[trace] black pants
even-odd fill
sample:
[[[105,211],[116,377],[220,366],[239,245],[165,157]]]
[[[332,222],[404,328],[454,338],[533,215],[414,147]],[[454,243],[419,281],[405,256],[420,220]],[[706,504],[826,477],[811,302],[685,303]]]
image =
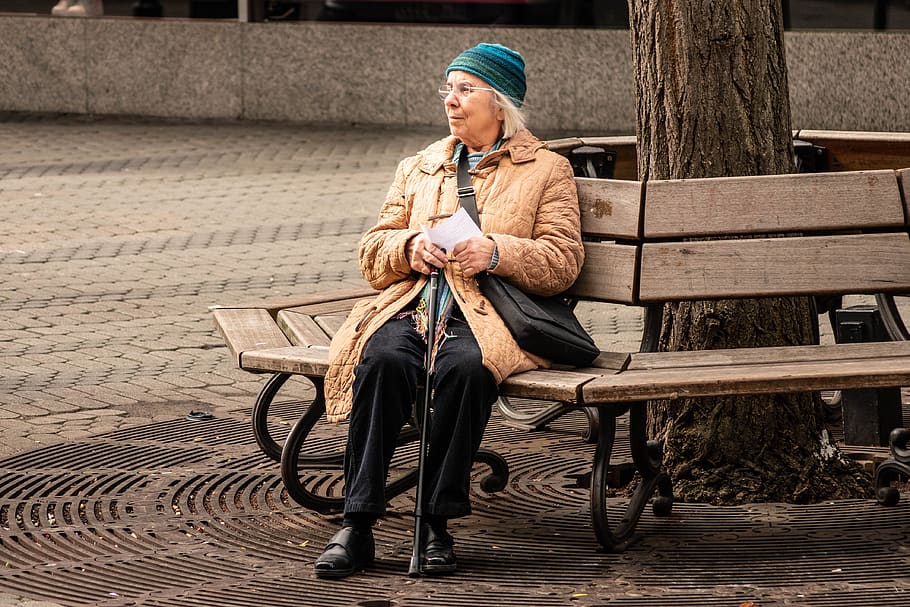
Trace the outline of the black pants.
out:
[[[356,367],[353,388],[353,402],[345,459],[345,514],[370,513],[380,517],[385,511],[385,482],[399,432],[411,416],[419,382],[424,380],[425,343],[413,327],[410,317],[389,320],[372,336],[366,346],[360,364]],[[426,514],[451,518],[470,514],[469,488],[472,463],[499,392],[494,377],[482,364],[481,352],[465,321],[454,316],[448,321],[447,337],[437,353],[429,439],[430,447],[425,461],[424,510]]]

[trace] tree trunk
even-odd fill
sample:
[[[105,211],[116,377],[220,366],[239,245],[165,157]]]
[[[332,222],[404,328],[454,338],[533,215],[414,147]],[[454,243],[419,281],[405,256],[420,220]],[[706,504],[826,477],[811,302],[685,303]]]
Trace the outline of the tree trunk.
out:
[[[790,173],[794,168],[780,0],[740,0],[732,3],[713,0],[629,0],[637,105],[638,169],[640,179],[670,179]],[[650,434],[664,442],[665,462],[679,499],[715,503],[737,503],[761,501],[806,502],[865,494],[860,469],[842,457],[825,432],[825,405],[816,394],[781,395],[713,398],[655,402],[650,405]],[[807,298],[775,299],[739,301],[686,302],[665,306],[660,348],[664,351],[813,343],[817,319]]]

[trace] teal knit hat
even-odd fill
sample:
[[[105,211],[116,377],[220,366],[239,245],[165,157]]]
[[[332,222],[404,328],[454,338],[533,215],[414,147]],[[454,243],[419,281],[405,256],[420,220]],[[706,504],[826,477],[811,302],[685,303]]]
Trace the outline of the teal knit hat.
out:
[[[522,105],[526,91],[525,61],[519,53],[499,44],[482,43],[464,51],[453,60],[446,70],[446,77],[451,72],[456,70],[470,73],[481,78],[488,83],[495,89],[513,100],[518,108]]]

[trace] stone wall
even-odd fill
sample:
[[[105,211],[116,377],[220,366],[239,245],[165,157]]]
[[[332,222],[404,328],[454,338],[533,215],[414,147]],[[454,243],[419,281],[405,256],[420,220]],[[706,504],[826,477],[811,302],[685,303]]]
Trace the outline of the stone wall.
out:
[[[526,102],[532,129],[590,134],[634,133],[634,106],[628,31],[316,23],[255,23],[117,18],[85,19],[0,15],[0,42],[4,58],[0,65],[0,110],[138,115],[187,118],[275,120],[341,124],[442,125],[442,112],[434,90],[443,79],[443,69],[457,52],[480,41],[496,41],[520,50],[528,62],[529,91]],[[794,129],[910,131],[910,32],[787,32],[786,37]]]

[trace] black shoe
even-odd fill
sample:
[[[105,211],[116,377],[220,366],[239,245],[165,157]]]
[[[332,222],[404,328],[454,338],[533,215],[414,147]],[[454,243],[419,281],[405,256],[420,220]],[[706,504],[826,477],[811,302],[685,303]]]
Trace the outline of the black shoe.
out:
[[[446,530],[437,530],[428,525],[424,529],[424,543],[421,567],[422,572],[429,575],[448,574],[456,571],[457,563],[454,548],[454,539]]]
[[[341,529],[331,538],[324,551],[316,561],[314,566],[316,575],[321,578],[332,578],[337,579],[347,577],[362,569],[373,561],[375,556],[375,547],[372,529],[368,528],[363,529],[347,526]]]

